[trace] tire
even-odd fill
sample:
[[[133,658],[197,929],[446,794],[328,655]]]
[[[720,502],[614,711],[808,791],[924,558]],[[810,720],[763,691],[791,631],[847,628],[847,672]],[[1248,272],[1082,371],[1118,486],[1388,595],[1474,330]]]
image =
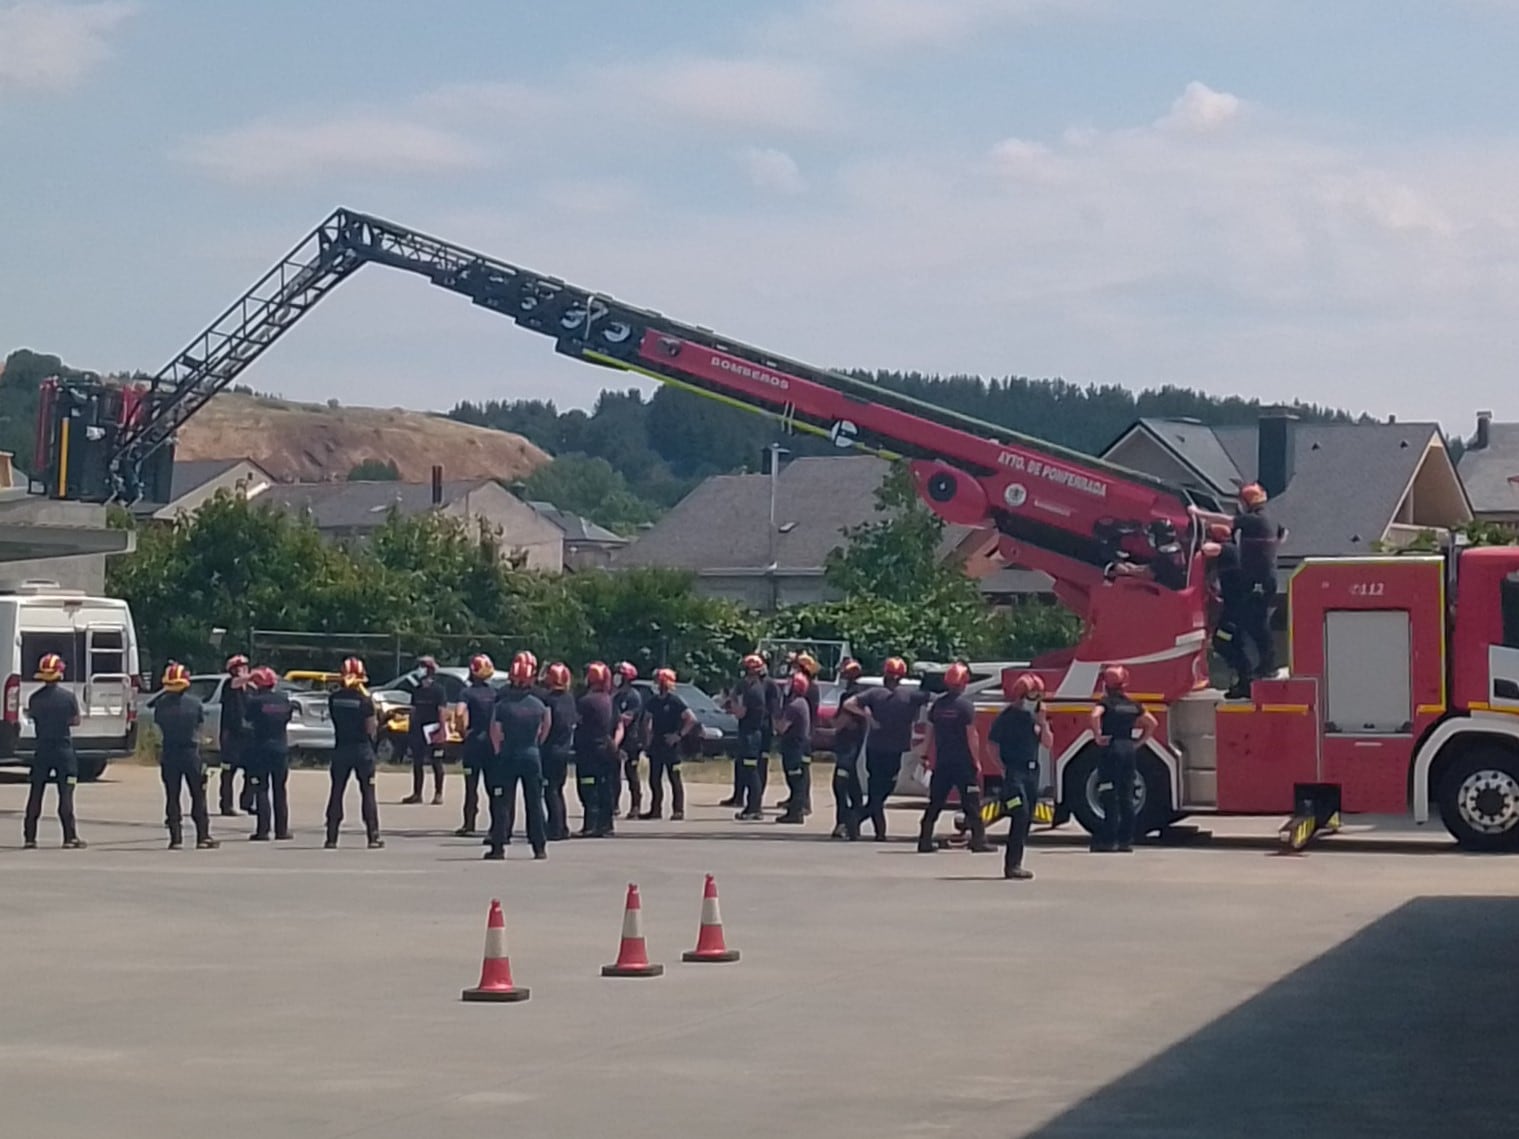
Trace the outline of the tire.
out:
[[[78,760],[78,781],[82,783],[96,782],[102,777],[108,765],[108,760],[104,758],[91,758]]]
[[[377,764],[383,765],[397,762],[399,750],[395,741],[390,733],[382,733],[375,749]]]
[[[1143,837],[1168,825],[1176,817],[1172,807],[1168,774],[1164,765],[1147,746],[1139,752],[1136,768],[1136,836]],[[1100,750],[1095,744],[1087,746],[1067,769],[1064,782],[1063,799],[1082,827],[1090,834],[1096,834],[1104,816],[1096,797],[1097,767]]]
[[[1501,746],[1481,744],[1470,747],[1454,761],[1443,777],[1437,795],[1442,821],[1459,845],[1468,850],[1489,852],[1519,850],[1519,756]]]

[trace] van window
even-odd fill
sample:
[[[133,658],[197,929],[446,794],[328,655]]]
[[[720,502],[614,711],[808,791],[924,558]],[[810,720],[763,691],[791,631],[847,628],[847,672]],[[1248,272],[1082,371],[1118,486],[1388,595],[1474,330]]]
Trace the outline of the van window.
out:
[[[65,666],[65,679],[71,681],[78,679],[78,654],[76,650],[76,637],[72,631],[59,630],[43,632],[23,632],[21,639],[21,667],[24,674],[30,677],[34,674],[42,657],[48,654],[56,654],[62,658]]]
[[[126,673],[126,659],[124,631],[120,629],[103,629],[95,628],[88,633],[90,648],[90,675],[120,675]]]

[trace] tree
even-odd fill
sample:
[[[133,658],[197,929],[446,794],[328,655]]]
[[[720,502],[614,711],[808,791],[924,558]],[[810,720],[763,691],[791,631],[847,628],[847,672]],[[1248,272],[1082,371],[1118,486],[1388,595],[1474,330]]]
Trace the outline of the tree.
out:
[[[395,461],[371,458],[364,460],[352,468],[347,475],[347,481],[400,481],[400,473]]]
[[[641,525],[653,520],[655,511],[649,505],[630,492],[624,476],[605,459],[579,454],[566,454],[535,470],[524,483],[524,493],[530,500],[550,502],[561,510],[581,515],[598,524],[623,534],[630,534]]]

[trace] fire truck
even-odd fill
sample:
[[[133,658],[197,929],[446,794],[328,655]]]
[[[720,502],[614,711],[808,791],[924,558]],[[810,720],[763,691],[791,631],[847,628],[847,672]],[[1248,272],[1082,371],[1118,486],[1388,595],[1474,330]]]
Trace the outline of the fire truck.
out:
[[[1204,544],[1207,522],[1226,518],[1225,504],[1183,487],[773,353],[361,213],[339,208],[149,381],[123,390],[87,380],[46,386],[34,469],[43,493],[92,501],[163,500],[176,431],[345,278],[369,263],[411,272],[552,340],[556,351],[590,364],[655,380],[770,417],[784,430],[822,436],[839,448],[906,462],[922,501],[945,521],[995,533],[1002,561],[1049,574],[1057,598],[1082,619],[1078,644],[1031,662],[1046,681],[1056,739],[1051,773],[1059,808],[1091,829],[1101,816],[1094,791],[1096,748],[1086,722],[1100,669],[1121,662],[1161,726],[1141,759],[1134,789],[1143,830],[1156,831],[1194,813],[1291,814],[1294,846],[1344,813],[1410,813],[1421,824],[1436,813],[1463,847],[1490,850],[1519,847],[1519,548],[1454,549],[1443,555],[1308,559],[1289,579],[1289,668],[1276,678],[1256,680],[1248,700],[1226,700],[1207,684],[1209,585]],[[1020,670],[1003,675],[1004,692]]]

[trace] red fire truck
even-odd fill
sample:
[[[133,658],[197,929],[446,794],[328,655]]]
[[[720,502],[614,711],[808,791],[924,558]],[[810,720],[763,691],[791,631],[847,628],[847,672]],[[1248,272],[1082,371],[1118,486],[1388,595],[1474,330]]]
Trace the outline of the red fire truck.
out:
[[[1146,831],[1199,812],[1297,813],[1299,837],[1343,812],[1404,812],[1424,822],[1435,808],[1462,845],[1485,850],[1519,847],[1519,548],[1465,549],[1443,557],[1309,559],[1289,581],[1290,667],[1285,678],[1256,681],[1250,700],[1226,701],[1206,685],[1210,588],[1203,546],[1207,522],[1225,517],[1225,505],[1188,489],[784,357],[366,215],[337,209],[128,402],[81,390],[51,392],[36,470],[46,493],[89,500],[135,499],[162,482],[175,431],[340,282],[369,262],[413,272],[554,340],[556,351],[587,362],[647,377],[769,416],[786,429],[825,437],[839,447],[907,461],[923,501],[945,520],[994,532],[1003,562],[1047,572],[1059,599],[1083,619],[1078,644],[1033,662],[1053,697],[1055,789],[1059,802],[1089,829],[1099,816],[1092,789],[1095,753],[1085,720],[1100,669],[1123,662],[1162,726],[1141,762],[1135,789]]]

